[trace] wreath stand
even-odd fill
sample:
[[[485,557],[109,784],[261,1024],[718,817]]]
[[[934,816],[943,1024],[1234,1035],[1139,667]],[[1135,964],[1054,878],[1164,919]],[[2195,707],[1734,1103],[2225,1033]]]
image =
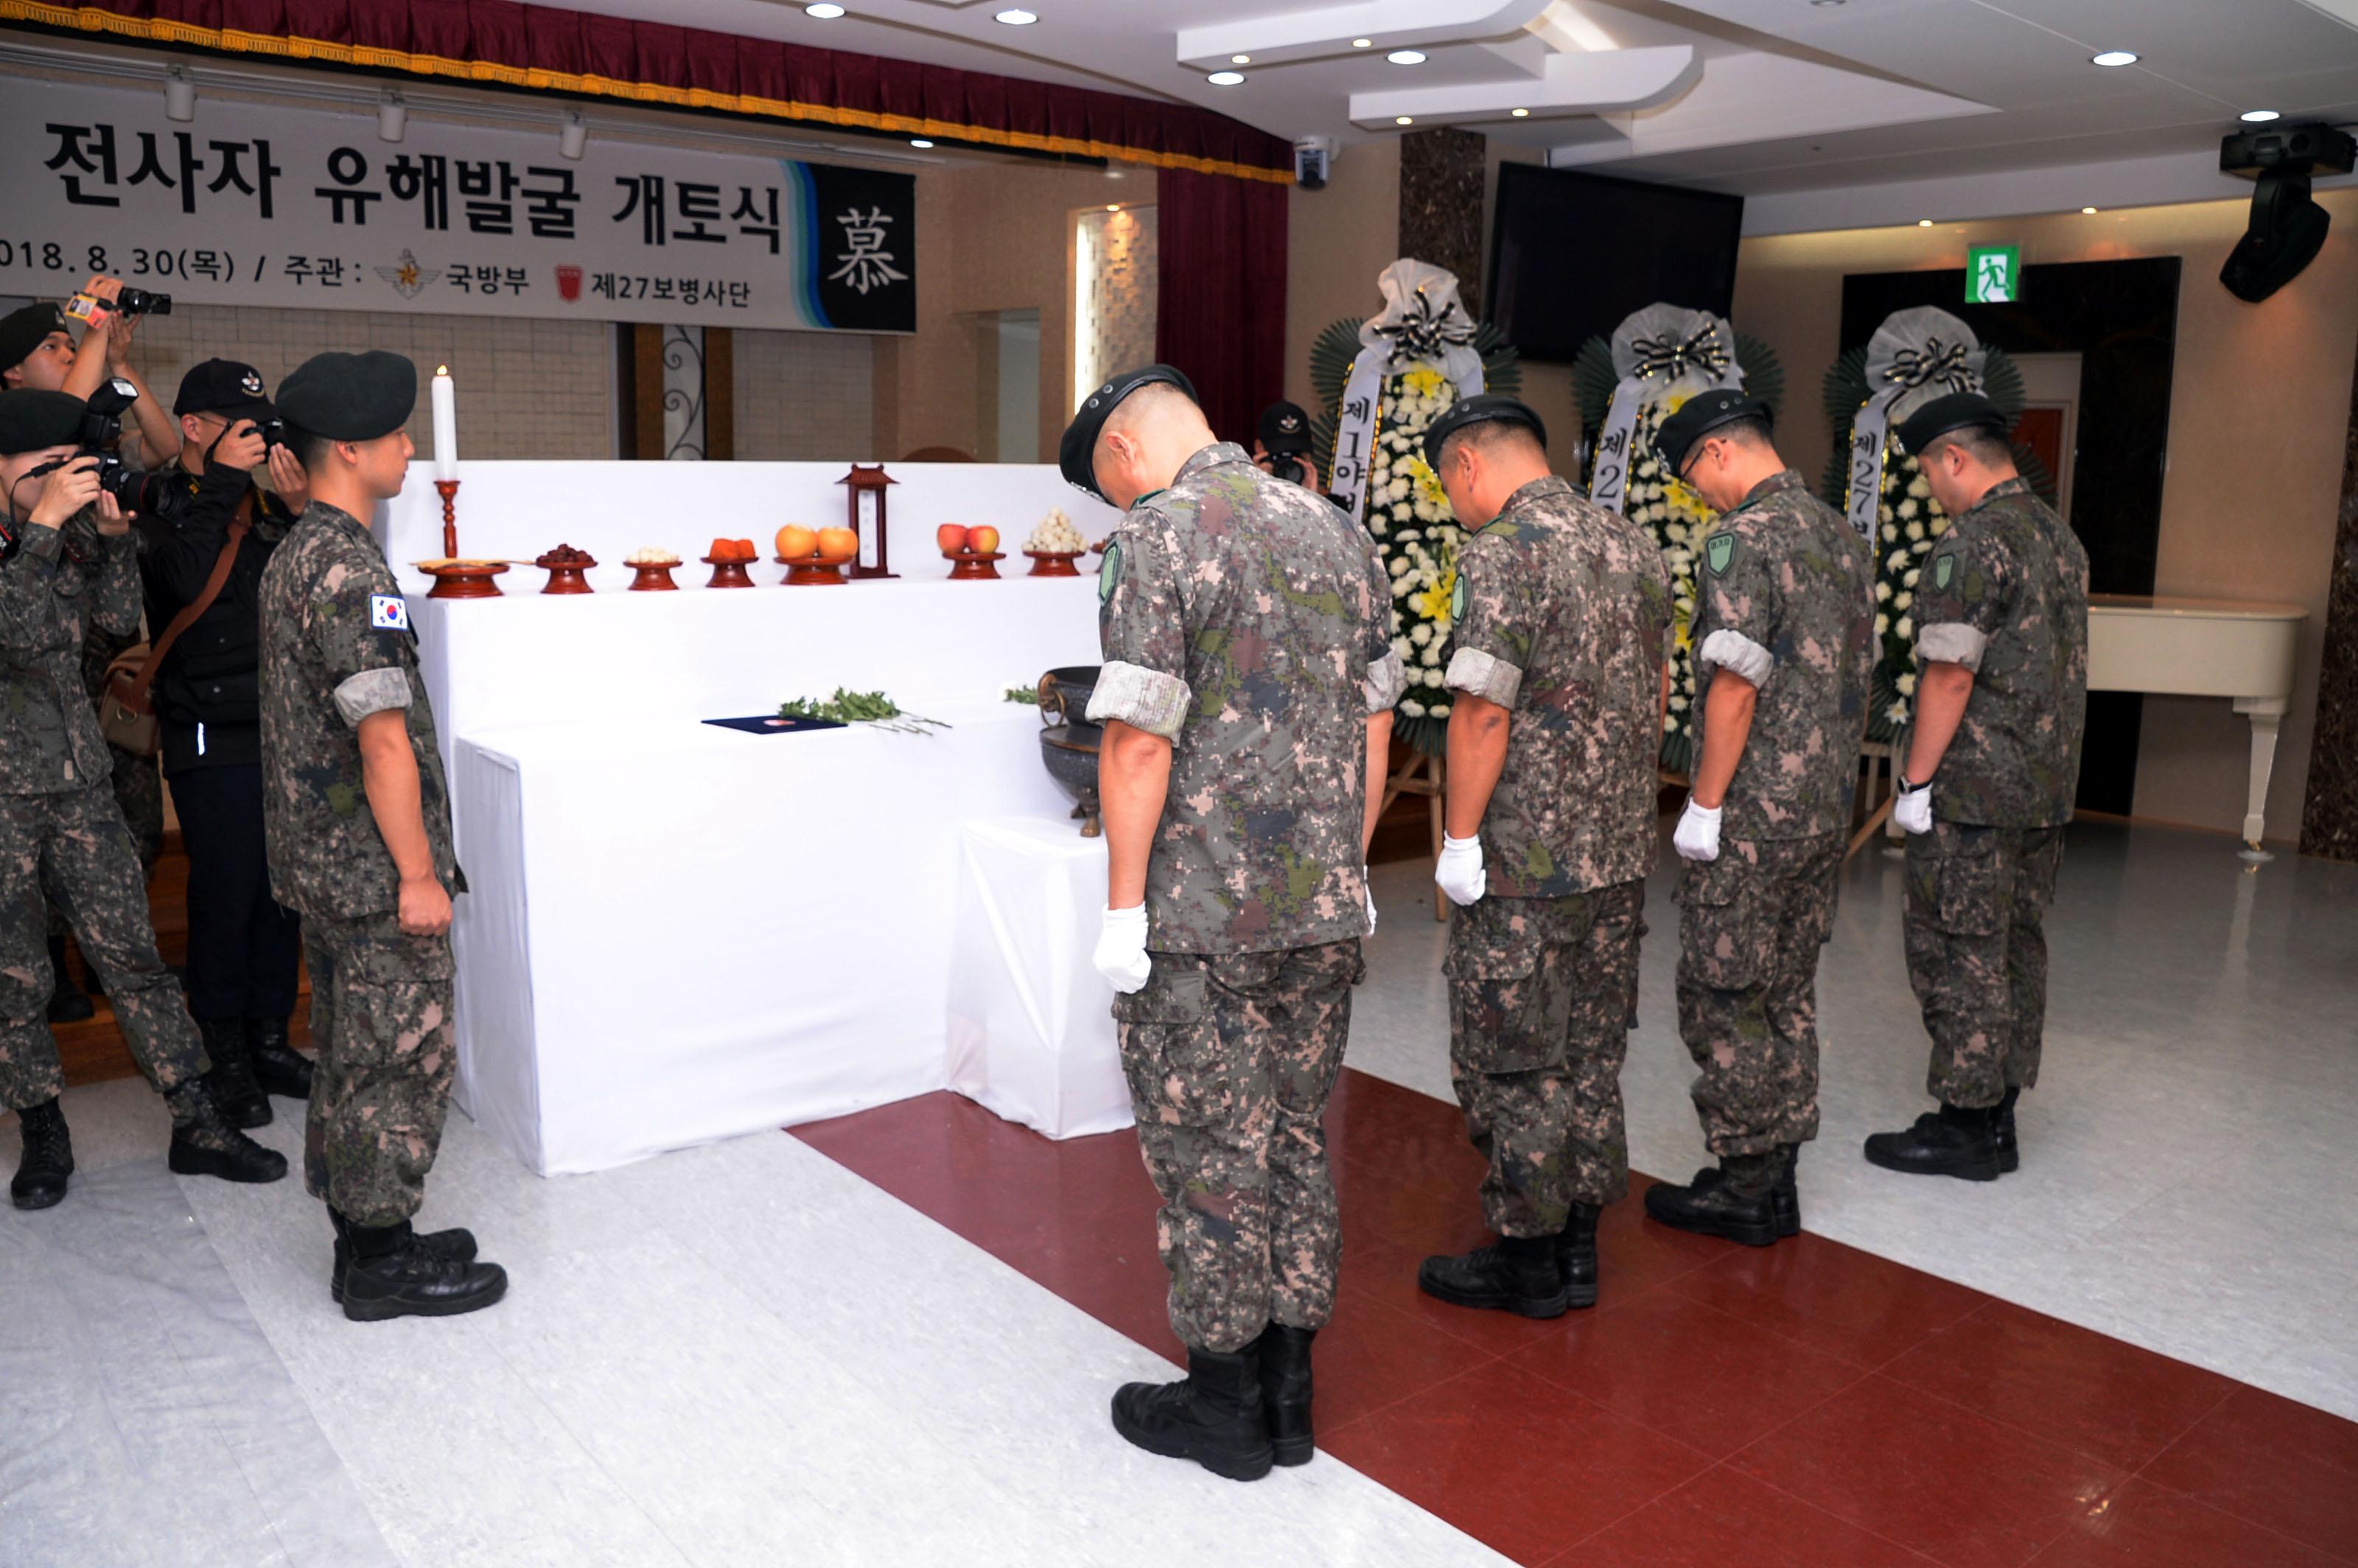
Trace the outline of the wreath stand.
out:
[[[1432,852],[1437,871],[1444,833],[1444,800],[1445,783],[1445,765],[1443,758],[1412,751],[1408,762],[1386,778],[1383,797],[1377,815],[1379,821],[1401,795],[1422,795],[1427,799]],[[1436,884],[1433,891],[1434,918],[1437,923],[1446,922],[1448,907],[1446,896]]]
[[[1859,757],[1866,765],[1859,770],[1855,792],[1855,816],[1864,817],[1848,842],[1844,860],[1855,855],[1880,829],[1891,837],[1890,821],[1895,804],[1898,757],[1892,743],[1862,741]]]

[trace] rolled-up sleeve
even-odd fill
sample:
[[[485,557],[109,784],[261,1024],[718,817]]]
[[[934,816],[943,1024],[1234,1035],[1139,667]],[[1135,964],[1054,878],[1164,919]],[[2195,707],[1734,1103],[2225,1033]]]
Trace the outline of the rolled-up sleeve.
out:
[[[1370,664],[1363,685],[1366,710],[1370,716],[1384,712],[1396,705],[1405,690],[1407,678],[1404,662],[1397,652],[1388,648],[1382,657]]]
[[[1464,548],[1459,561],[1460,589],[1455,596],[1459,613],[1451,630],[1453,651],[1444,678],[1448,688],[1506,707],[1513,706],[1532,652],[1537,630],[1528,578],[1509,544],[1495,535],[1476,535]]]
[[[1520,692],[1523,669],[1480,649],[1460,645],[1454,653],[1444,678],[1448,688],[1511,708]]]
[[[2001,554],[1955,527],[1931,552],[1920,571],[1912,609],[1916,619],[1916,651],[1920,663],[1951,663],[1978,673],[1990,636],[2006,621],[2010,598]]]
[[[1757,688],[1766,684],[1776,665],[1769,646],[1777,640],[1782,601],[1772,558],[1737,521],[1725,524],[1725,540],[1714,536],[1725,553],[1715,554],[1706,546],[1697,583],[1697,669],[1718,667],[1731,672]]]
[[[1986,634],[1972,626],[1955,622],[1944,622],[1922,626],[1918,636],[1917,650],[1920,663],[1952,663],[1977,673],[1988,641]]]
[[[1723,628],[1713,631],[1705,637],[1698,652],[1698,664],[1705,668],[1716,665],[1758,687],[1765,684],[1776,662],[1768,650],[1748,636],[1732,629]]]
[[[359,672],[341,683],[333,692],[335,706],[348,725],[357,728],[364,719],[381,711],[406,710],[412,698],[412,689],[406,672],[395,667],[378,667]]]
[[[1149,520],[1125,525],[1109,545],[1101,593],[1100,638],[1104,662],[1086,715],[1092,722],[1118,721],[1166,739],[1175,738],[1195,701],[1186,676],[1188,640],[1184,602],[1173,555]]]

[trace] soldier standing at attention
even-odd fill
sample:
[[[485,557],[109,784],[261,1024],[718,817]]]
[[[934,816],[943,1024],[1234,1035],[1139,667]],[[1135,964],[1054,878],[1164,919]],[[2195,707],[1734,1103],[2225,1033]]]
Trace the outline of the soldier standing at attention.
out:
[[[247,1183],[276,1182],[287,1173],[285,1158],[251,1141],[226,1121],[203,1076],[211,1069],[176,982],[157,954],[140,864],[112,786],[109,752],[81,682],[79,658],[90,624],[118,634],[136,626],[142,610],[135,546],[126,518],[99,488],[96,460],[79,450],[85,410],[83,400],[51,390],[0,392],[0,485],[6,492],[0,542],[0,1108],[18,1112],[23,1146],[10,1196],[18,1209],[47,1209],[64,1198],[75,1162],[59,1101],[64,1078],[45,1015],[51,992],[42,890],[52,891],[104,984],[136,1065],[170,1107],[173,1127],[167,1162],[173,1172]]]
[[[2076,791],[2086,708],[2088,558],[2077,537],[2018,476],[1999,411],[1977,394],[1954,394],[1929,404],[1903,423],[1898,436],[1952,524],[1921,566],[1915,603],[1920,680],[1893,817],[1908,832],[1904,925],[1908,968],[1932,1044],[1928,1088],[1941,1104],[1906,1130],[1870,1135],[1864,1150],[1871,1163],[1901,1172],[1989,1181],[2020,1164],[2013,1113],[2020,1091],[2036,1085],[2046,1002],[2047,956],[2043,932]]]
[[[1389,586],[1370,539],[1314,492],[1264,474],[1239,446],[1217,442],[1183,375],[1161,364],[1118,377],[1089,395],[1061,441],[1065,478],[1128,512],[1107,550],[1099,584],[1104,666],[1087,715],[1105,725],[1099,784],[1109,863],[1109,904],[1094,962],[1114,985],[1120,1044],[1147,1168],[1164,1201],[1157,1224],[1174,1331],[1188,1348],[1188,1377],[1172,1385],[1125,1385],[1111,1402],[1114,1427],[1137,1446],[1245,1481],[1312,1458],[1311,1339],[1332,1314],[1340,1236],[1321,1119],[1341,1065],[1364,936],[1374,925],[1364,862],[1404,671],[1390,642]]]
[[[1768,408],[1729,390],[1697,395],[1664,420],[1656,444],[1674,472],[1721,515],[1703,545],[1693,631],[1700,676],[1701,753],[1673,843],[1680,856],[1681,954],[1676,982],[1681,1033],[1700,1071],[1692,1090],[1709,1152],[1719,1158],[1685,1186],[1660,1184],[1645,1194],[1649,1217],[1679,1228],[1761,1247],[1800,1233],[1797,1153],[1818,1132],[1819,1046],[1815,1027],[1815,975],[1835,908],[1874,663],[1872,566],[1862,539],[1784,463],[1771,442]]]
[[[1669,579],[1657,546],[1635,525],[1592,504],[1549,469],[1539,416],[1511,397],[1481,395],[1456,402],[1427,428],[1423,449],[1468,537],[1454,589],[1444,843],[1434,879],[1455,904],[1444,966],[1450,990],[1452,1079],[1474,1144],[1489,1163],[1480,1194],[1497,1244],[1422,1263],[1419,1288],[1444,1302],[1543,1318],[1597,1301],[1597,1214],[1627,1193],[1628,1154],[1619,1078],[1638,973],[1646,877],[1658,853],[1656,784],[1671,610]]]
[[[402,489],[413,447],[403,427],[416,402],[416,366],[398,354],[319,354],[285,379],[278,402],[289,445],[308,477],[311,500],[264,570],[260,589],[260,713],[265,836],[274,896],[300,915],[313,988],[313,1033],[318,1057],[304,1141],[306,1187],[327,1204],[336,1237],[330,1290],[352,1321],[470,1313],[498,1302],[508,1283],[500,1267],[475,1261],[475,1238],[463,1229],[419,1236],[411,1229],[444,1126],[455,1065],[451,896],[462,891],[433,714],[418,672],[406,601],[364,518]]]

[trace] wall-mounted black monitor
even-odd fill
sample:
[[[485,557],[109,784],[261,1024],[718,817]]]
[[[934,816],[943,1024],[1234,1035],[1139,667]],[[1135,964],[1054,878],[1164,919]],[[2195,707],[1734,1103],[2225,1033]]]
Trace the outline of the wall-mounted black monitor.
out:
[[[1588,338],[1610,334],[1629,313],[1659,300],[1727,316],[1733,302],[1743,198],[1508,162],[1499,168],[1487,297],[1489,318],[1525,359],[1570,362]]]

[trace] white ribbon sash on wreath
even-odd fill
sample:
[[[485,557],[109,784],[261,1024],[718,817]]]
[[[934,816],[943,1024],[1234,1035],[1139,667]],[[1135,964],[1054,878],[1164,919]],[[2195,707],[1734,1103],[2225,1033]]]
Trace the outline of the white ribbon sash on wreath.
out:
[[[1888,430],[1933,399],[1952,393],[1983,391],[1987,356],[1969,325],[1935,306],[1895,311],[1877,330],[1868,346],[1865,374],[1871,395],[1855,417],[1848,453],[1847,513],[1850,524],[1862,537],[1873,542],[1877,524]]]
[[[1389,265],[1378,278],[1386,306],[1358,329],[1362,349],[1353,361],[1340,408],[1330,488],[1355,519],[1362,517],[1383,384],[1387,375],[1425,361],[1435,364],[1462,397],[1480,395],[1486,384],[1481,357],[1474,347],[1475,327],[1458,298],[1458,281],[1448,270],[1404,257]]]
[[[1647,403],[1673,395],[1692,395],[1715,388],[1742,389],[1743,380],[1733,328],[1714,314],[1658,302],[1633,313],[1615,330],[1610,348],[1617,377],[1598,438],[1589,499],[1615,514],[1623,512],[1631,465],[1630,447],[1640,413]]]

